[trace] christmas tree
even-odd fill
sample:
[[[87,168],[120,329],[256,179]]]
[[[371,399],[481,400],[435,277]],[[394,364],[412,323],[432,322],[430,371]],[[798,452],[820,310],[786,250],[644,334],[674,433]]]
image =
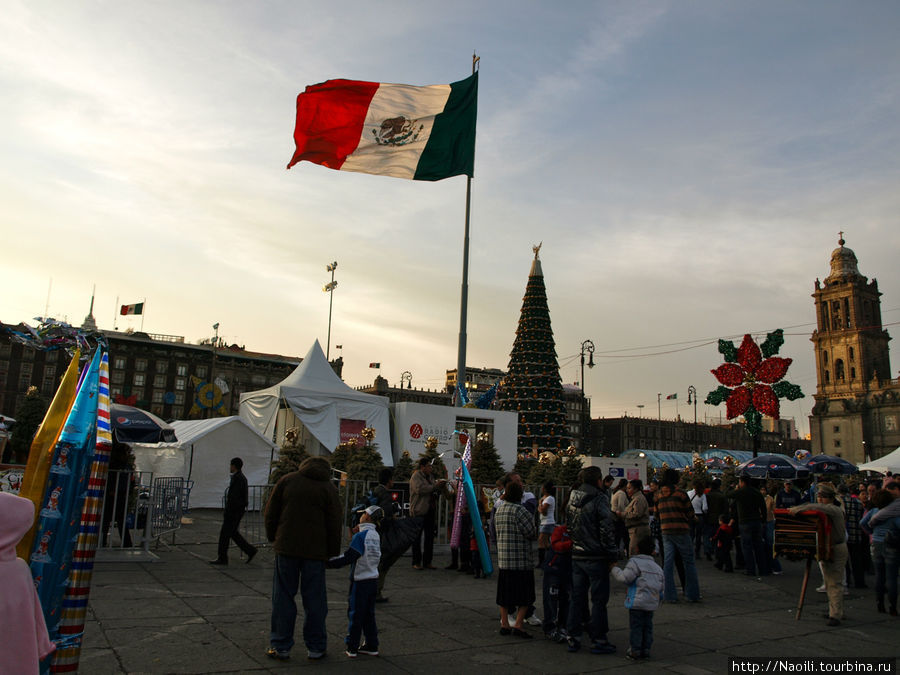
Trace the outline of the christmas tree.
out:
[[[494,485],[499,478],[505,473],[499,454],[487,434],[479,434],[478,439],[472,446],[472,457],[469,471],[474,484]]]
[[[395,465],[393,480],[396,482],[407,482],[415,469],[415,466],[408,450],[404,450],[400,458]]]
[[[528,280],[505,383],[500,392],[499,409],[518,412],[518,451],[535,458],[543,451],[558,452],[570,445],[566,424],[566,411],[539,253],[540,245],[534,248],[534,258]]]
[[[270,479],[271,484],[277,483],[280,478],[287,474],[297,470],[302,461],[309,456],[304,447],[299,441],[299,429],[294,427],[286,431],[284,443],[280,449],[278,458],[272,465],[272,469]]]
[[[35,386],[30,386],[27,391],[24,400],[15,413],[16,424],[14,428],[10,442],[10,451],[14,464],[26,464],[32,442],[43,420],[49,405]]]
[[[429,436],[424,443],[425,451],[419,454],[419,459],[426,458],[432,461],[433,469],[434,479],[447,478],[447,470],[437,450],[438,440],[435,436]]]

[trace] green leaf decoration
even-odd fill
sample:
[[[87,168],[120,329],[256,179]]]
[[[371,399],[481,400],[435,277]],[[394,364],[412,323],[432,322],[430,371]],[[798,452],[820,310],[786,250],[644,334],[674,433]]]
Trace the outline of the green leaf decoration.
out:
[[[718,351],[723,355],[726,362],[737,362],[737,349],[731,341],[720,339],[718,342]]]
[[[780,348],[784,344],[783,329],[778,329],[768,334],[765,341],[761,346],[761,351],[764,358],[768,358],[778,353]]]
[[[798,385],[795,385],[785,380],[782,380],[773,385],[773,392],[780,398],[785,398],[792,401],[804,397],[804,395]]]
[[[756,436],[761,432],[761,421],[762,417],[759,411],[752,407],[752,404],[743,415],[745,420],[747,432],[751,437]]]
[[[705,400],[705,404],[712,405],[718,405],[723,402],[726,401],[732,392],[732,390],[724,385],[720,385],[716,390],[709,392]]]

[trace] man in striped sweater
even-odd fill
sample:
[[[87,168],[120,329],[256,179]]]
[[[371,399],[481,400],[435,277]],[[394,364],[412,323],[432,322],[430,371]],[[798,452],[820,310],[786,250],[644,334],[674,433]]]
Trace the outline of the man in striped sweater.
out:
[[[664,554],[665,601],[669,603],[679,602],[674,577],[675,555],[677,549],[684,563],[686,580],[685,596],[688,602],[699,602],[700,594],[693,547],[690,537],[690,524],[694,517],[694,510],[688,497],[678,486],[678,473],[671,469],[666,472],[665,480],[661,486],[657,506],[662,534]]]

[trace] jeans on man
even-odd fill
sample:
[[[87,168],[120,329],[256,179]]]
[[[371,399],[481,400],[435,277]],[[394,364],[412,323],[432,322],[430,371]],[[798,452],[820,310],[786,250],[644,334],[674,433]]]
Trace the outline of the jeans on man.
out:
[[[644,657],[648,657],[653,640],[653,611],[634,609],[629,609],[630,637],[630,645],[632,653]]]
[[[674,579],[675,555],[676,550],[680,553],[684,564],[686,581],[685,594],[688,601],[694,602],[700,599],[699,585],[693,549],[693,544],[688,533],[676,534],[668,534],[663,532],[664,558],[665,602],[677,602],[678,598],[677,590]]]
[[[590,595],[590,617],[587,628],[590,640],[593,641],[606,639],[609,627],[608,622],[607,605],[610,593],[609,563],[605,561],[581,560],[572,560],[572,590],[567,620],[567,635],[579,641],[582,635],[584,618],[588,615],[588,595]]]
[[[327,613],[327,598],[325,582],[325,562],[276,554],[273,582],[270,645],[280,652],[290,651],[294,644],[294,631],[297,612],[295,597],[299,586],[304,611],[303,634],[304,642],[309,652],[325,652],[327,640],[325,621]]]
[[[435,536],[435,511],[432,509],[424,516],[422,533],[417,536],[412,545],[412,565],[429,567],[432,563],[433,557],[433,547]],[[424,535],[424,552],[422,548],[422,535]]]
[[[746,575],[756,576],[758,570],[759,575],[766,575],[771,573],[769,562],[771,552],[767,558],[763,536],[763,523],[759,521],[741,522],[740,532],[741,548],[743,553]]]
[[[888,546],[881,542],[873,542],[872,547],[876,577],[875,582],[875,589],[876,599],[879,604],[883,604],[886,595],[890,607],[896,609],[898,601],[898,562],[900,562],[900,554],[895,547]]]

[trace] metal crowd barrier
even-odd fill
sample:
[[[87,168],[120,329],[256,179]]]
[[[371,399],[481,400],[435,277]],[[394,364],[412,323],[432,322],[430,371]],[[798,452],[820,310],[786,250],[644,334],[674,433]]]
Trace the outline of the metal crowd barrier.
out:
[[[248,506],[241,523],[240,530],[246,540],[255,546],[267,545],[263,518],[265,507],[270,493],[274,485],[249,485],[248,490]]]
[[[148,513],[153,473],[125,470],[109,470],[103,502],[99,547],[107,549],[132,549],[137,544],[148,550],[150,525]]]
[[[110,470],[107,479],[101,523],[99,547],[107,549],[130,549],[141,546],[147,552],[151,541],[157,541],[166,534],[174,534],[181,526],[182,515],[187,510],[192,482],[179,477],[154,477],[152,472],[121,470]]]
[[[156,540],[167,534],[172,534],[174,544],[174,533],[180,529],[185,506],[189,500],[189,488],[186,480],[180,477],[158,477],[153,480],[149,496],[149,505],[146,516],[148,516],[151,524],[149,539]]]

